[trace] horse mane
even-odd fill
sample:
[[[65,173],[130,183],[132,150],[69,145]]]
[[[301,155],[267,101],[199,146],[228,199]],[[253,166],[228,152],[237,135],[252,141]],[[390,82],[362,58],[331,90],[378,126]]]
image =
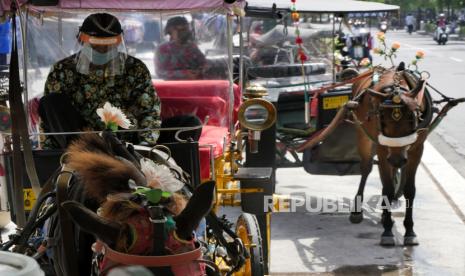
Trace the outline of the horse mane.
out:
[[[84,186],[84,190],[88,196],[101,202],[105,201],[107,195],[111,193],[120,192],[131,192],[128,182],[131,179],[136,179],[138,173],[137,169],[114,157],[102,138],[99,135],[84,135],[77,139],[68,147],[66,160],[68,165],[77,172],[79,178]]]

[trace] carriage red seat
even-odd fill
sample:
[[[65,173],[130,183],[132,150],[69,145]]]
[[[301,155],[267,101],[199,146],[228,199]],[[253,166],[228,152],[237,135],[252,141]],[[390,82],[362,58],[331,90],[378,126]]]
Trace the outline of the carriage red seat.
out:
[[[228,92],[229,82],[225,80],[203,80],[181,81],[157,81],[153,82],[158,95],[161,99],[162,107],[161,113],[162,119],[177,115],[188,114],[195,114],[204,122],[207,116],[209,117],[207,125],[203,127],[201,136],[199,140],[200,152],[200,157],[201,179],[208,179],[210,176],[210,147],[213,152],[214,159],[223,153],[223,145],[228,134],[229,116],[228,114],[230,97]],[[234,85],[234,105],[233,120],[237,121],[237,114],[241,101],[241,94],[238,86]]]

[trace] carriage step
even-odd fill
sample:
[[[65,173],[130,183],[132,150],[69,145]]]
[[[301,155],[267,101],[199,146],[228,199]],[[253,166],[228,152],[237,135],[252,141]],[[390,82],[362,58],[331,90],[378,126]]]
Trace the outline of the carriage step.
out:
[[[272,172],[272,168],[268,167],[242,167],[244,168],[239,168],[236,174],[234,174],[234,178],[235,180],[244,181],[271,181]]]

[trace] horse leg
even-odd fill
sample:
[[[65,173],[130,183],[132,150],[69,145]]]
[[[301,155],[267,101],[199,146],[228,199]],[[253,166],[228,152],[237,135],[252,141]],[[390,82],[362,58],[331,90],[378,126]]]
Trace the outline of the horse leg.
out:
[[[354,203],[349,219],[353,223],[360,223],[363,219],[363,212],[362,208],[363,200],[363,195],[365,186],[368,176],[372,170],[373,164],[373,158],[372,143],[370,139],[363,133],[359,133],[358,138],[358,149],[361,159],[360,164],[361,174],[361,178],[356,196],[355,195]]]
[[[393,171],[392,166],[388,163],[387,158],[387,147],[386,149],[378,150],[379,165],[379,171],[381,179],[382,185],[382,205],[383,209],[382,216],[382,222],[384,230],[381,236],[380,244],[383,246],[395,246],[395,240],[394,235],[392,231],[392,227],[394,223],[391,216],[391,204],[393,200],[394,196],[393,175]]]
[[[408,162],[406,166],[406,184],[404,188],[404,196],[406,200],[406,212],[404,222],[405,231],[404,240],[404,245],[407,246],[419,245],[416,235],[413,229],[414,224],[413,219],[413,207],[416,190],[415,183],[415,177],[418,166],[420,162],[423,149],[423,145],[420,146],[418,146],[412,154],[414,156],[409,156]]]

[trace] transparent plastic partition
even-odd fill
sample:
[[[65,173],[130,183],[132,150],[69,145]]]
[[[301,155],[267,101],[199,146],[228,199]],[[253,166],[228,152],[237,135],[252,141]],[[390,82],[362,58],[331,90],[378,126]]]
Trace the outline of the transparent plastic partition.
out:
[[[162,103],[162,119],[177,115],[197,115],[203,122],[209,117],[209,124],[228,128],[231,121],[229,107],[233,102],[230,98],[230,93],[226,22],[226,16],[218,11],[172,12],[143,12],[130,11],[126,12],[110,12],[119,19],[123,27],[126,53],[140,59],[149,70],[157,93]],[[31,131],[38,132],[39,120],[37,114],[38,100],[43,96],[46,80],[52,66],[57,62],[78,52],[80,48],[77,38],[79,28],[85,18],[93,12],[53,11],[40,14],[29,13],[26,17],[27,27],[26,51],[27,55],[27,81]],[[177,21],[187,21],[187,26],[170,26],[166,29],[168,21],[177,16]],[[240,99],[240,91],[235,87],[234,109],[237,110]],[[179,36],[185,36],[184,41],[176,40],[171,30],[175,28]],[[110,77],[103,81],[111,81]]]
[[[277,93],[283,90],[290,91],[302,91],[305,83],[317,86],[322,83],[331,81],[333,64],[332,37],[333,37],[332,24],[327,15],[307,14],[301,14],[301,21],[299,25],[300,36],[303,41],[302,48],[308,58],[304,65],[312,67],[307,69],[304,77],[302,73],[300,60],[298,58],[299,49],[296,43],[296,28],[290,20],[290,14],[285,15],[282,19],[262,18],[246,18],[244,27],[246,34],[246,51],[248,58],[246,80],[253,84],[260,84],[268,88],[270,94]],[[314,73],[314,68],[320,73]]]

